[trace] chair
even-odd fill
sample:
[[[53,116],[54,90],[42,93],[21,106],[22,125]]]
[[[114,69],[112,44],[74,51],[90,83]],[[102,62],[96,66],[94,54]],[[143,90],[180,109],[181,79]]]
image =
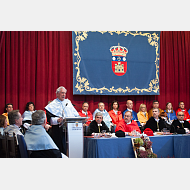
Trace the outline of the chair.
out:
[[[5,136],[0,134],[0,158],[7,158],[7,144],[6,137]]]
[[[19,145],[20,154],[21,158],[29,158],[29,155],[27,149],[26,143],[23,136],[22,135],[18,135],[17,133],[17,138]]]
[[[12,137],[9,137],[8,133],[5,133],[5,135],[7,143],[7,155],[8,153],[7,157],[10,158],[18,158],[20,157],[20,153],[18,148],[17,141],[15,134],[14,132]]]

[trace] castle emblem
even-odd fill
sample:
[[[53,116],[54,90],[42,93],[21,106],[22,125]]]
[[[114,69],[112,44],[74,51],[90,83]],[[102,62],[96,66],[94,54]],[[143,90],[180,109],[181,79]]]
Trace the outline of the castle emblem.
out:
[[[128,49],[125,47],[120,46],[119,42],[118,45],[119,46],[112,46],[110,49],[111,54],[112,52],[112,69],[115,75],[116,74],[117,76],[121,76],[125,74],[127,70],[127,65],[126,56],[128,52]]]

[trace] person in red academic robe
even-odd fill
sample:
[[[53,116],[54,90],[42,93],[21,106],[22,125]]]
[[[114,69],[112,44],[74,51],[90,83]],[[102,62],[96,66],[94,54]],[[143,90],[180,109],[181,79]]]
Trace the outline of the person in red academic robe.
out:
[[[116,127],[115,131],[115,135],[118,137],[125,137],[127,135],[132,136],[132,133],[130,133],[134,130],[135,130],[140,133],[141,133],[141,131],[136,121],[132,120],[132,113],[130,111],[126,111],[128,112],[125,112],[124,119],[119,122]]]
[[[112,122],[115,126],[116,125],[122,120],[122,113],[123,112],[119,111],[119,105],[118,101],[114,100],[116,101],[113,101],[111,106],[111,110],[108,112],[112,120]]]
[[[177,117],[177,113],[180,111],[182,111],[184,114],[184,120],[188,121],[190,124],[190,116],[187,110],[186,108],[185,110],[185,107],[184,102],[179,102],[179,107],[176,111],[176,115]]]
[[[81,117],[88,117],[87,122],[84,124],[83,125],[84,127],[89,126],[89,125],[93,119],[92,113],[89,111],[88,110],[89,106],[88,102],[84,102],[82,105],[82,110],[81,110],[78,112]]]

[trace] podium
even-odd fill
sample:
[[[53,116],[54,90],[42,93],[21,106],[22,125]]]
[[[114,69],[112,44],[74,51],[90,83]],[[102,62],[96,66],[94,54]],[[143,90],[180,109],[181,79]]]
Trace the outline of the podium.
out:
[[[83,134],[83,124],[87,118],[88,117],[67,117],[66,116],[64,125],[65,131],[65,135],[67,151],[67,156],[70,158],[83,158],[84,141]]]

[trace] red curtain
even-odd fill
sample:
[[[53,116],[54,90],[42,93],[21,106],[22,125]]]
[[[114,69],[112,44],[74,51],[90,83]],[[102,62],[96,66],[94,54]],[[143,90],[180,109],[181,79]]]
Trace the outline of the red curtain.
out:
[[[36,109],[44,109],[49,100],[56,98],[55,93],[58,86],[65,86],[67,90],[67,97],[76,105],[76,109],[79,111],[83,101],[88,101],[90,106],[89,110],[92,112],[96,109],[99,101],[104,102],[108,111],[109,111],[111,102],[116,99],[120,104],[120,110],[123,111],[126,107],[126,102],[129,98],[134,101],[134,109],[137,113],[141,103],[145,103],[148,109],[151,109],[153,99],[159,100],[161,109],[165,109],[165,106],[168,101],[172,102],[174,109],[177,109],[179,101],[184,101],[187,109],[190,108],[189,98],[190,90],[189,86],[190,60],[189,56],[190,52],[189,43],[190,45],[190,32],[185,31],[181,32],[177,31],[173,32],[165,31],[161,32],[160,41],[160,95],[156,96],[135,95],[127,96],[87,95],[73,95],[73,78],[72,45],[72,31],[17,31],[2,31],[0,34],[0,66],[1,72],[0,79],[1,83],[0,104],[0,113],[4,112],[5,104],[11,102],[13,105],[14,109],[19,109],[22,114],[27,102],[32,101],[35,103]]]

